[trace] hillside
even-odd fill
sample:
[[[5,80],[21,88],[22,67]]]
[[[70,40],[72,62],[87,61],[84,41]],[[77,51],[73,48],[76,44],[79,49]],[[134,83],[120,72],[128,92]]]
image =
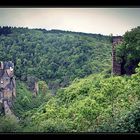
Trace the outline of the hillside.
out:
[[[55,93],[58,88],[67,86],[76,78],[82,78],[91,74],[100,72],[107,68],[108,69],[110,68],[111,60],[111,45],[109,36],[105,36],[98,34],[90,34],[74,32],[57,30],[50,30],[50,31],[43,29],[30,29],[26,28],[6,27],[0,27],[0,61],[11,60],[15,63],[15,73],[16,79],[27,82],[27,77],[32,76],[36,77],[40,80],[45,80],[52,92]]]
[[[137,68],[137,73],[130,76],[123,76],[125,77],[117,76],[110,76],[104,73],[100,74],[91,75],[83,79],[78,79],[74,81],[69,87],[59,90],[56,96],[51,99],[44,105],[34,111],[28,112],[28,120],[30,117],[30,122],[26,126],[23,131],[44,132],[140,132],[139,125],[140,113],[139,106],[140,95],[139,93],[140,89],[139,85],[140,73],[140,68]]]
[[[11,118],[5,117],[1,111],[0,118],[0,132],[78,132],[102,132],[125,133],[123,132],[132,133],[136,133],[140,132],[140,77],[140,64],[139,60],[140,56],[139,54],[140,48],[140,27],[137,27],[126,33],[123,37],[123,42],[116,47],[116,60],[121,64],[124,71],[123,75],[118,76],[111,73],[111,56],[110,54],[111,50],[110,37],[94,34],[89,34],[63,31],[55,30],[49,31],[42,29],[36,29],[32,30],[23,28],[6,28],[6,31],[1,32],[1,47],[0,56],[2,60],[12,59],[15,63],[16,85],[17,96],[14,100],[12,108],[19,121],[18,122]],[[30,90],[29,92],[26,80],[30,76],[34,76],[38,78],[39,94],[34,98]],[[13,41],[16,45],[9,46],[5,44],[12,44]],[[56,92],[56,96],[52,96],[52,92]],[[35,45],[34,43],[41,41],[40,44]],[[48,68],[50,73],[51,76],[48,75]]]
[[[140,67],[136,69],[137,73],[130,76],[110,76],[110,74],[104,73],[97,74],[93,74],[85,78],[79,79],[75,79],[70,86],[61,89],[57,92],[56,96],[51,96],[48,90],[45,97],[41,92],[38,97],[33,99],[31,96],[31,94],[23,83],[19,82],[17,86],[17,90],[18,96],[14,104],[14,110],[16,115],[20,118],[20,122],[16,123],[10,119],[8,120],[4,117],[0,117],[1,121],[2,121],[0,129],[1,132],[64,132],[140,132],[139,123],[140,115],[139,117],[140,112],[139,108],[140,102],[140,95],[139,93],[140,89],[139,84],[140,80]]]

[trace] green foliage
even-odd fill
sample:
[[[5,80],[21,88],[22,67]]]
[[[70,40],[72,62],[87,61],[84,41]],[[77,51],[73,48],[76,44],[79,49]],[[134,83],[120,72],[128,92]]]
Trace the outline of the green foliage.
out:
[[[46,102],[51,98],[51,95],[48,89],[48,91],[44,91],[43,89],[43,93],[39,92],[39,94],[35,97],[34,97],[32,92],[28,90],[28,89],[25,83],[24,83],[20,81],[15,82],[17,83],[16,92],[17,96],[16,99],[13,104],[13,108],[15,113],[18,117],[22,117],[23,114],[27,111],[34,109],[38,107],[42,104]],[[47,93],[44,93],[45,92]]]
[[[38,84],[39,90],[39,94],[46,94],[48,91],[48,87],[45,81],[39,81]]]
[[[140,110],[139,105],[140,105],[139,101],[135,103],[134,104],[131,110],[127,111],[125,115],[120,118],[122,119],[118,119],[118,120],[114,129],[115,132],[122,132],[135,133],[139,133],[140,131],[140,122],[139,124],[140,116]]]
[[[10,117],[6,116],[8,117],[4,116],[0,116],[0,132],[6,133],[7,131],[7,133],[10,132],[20,132],[22,129],[20,125],[20,123],[19,125],[16,119],[15,121],[15,118]]]
[[[111,54],[111,46],[109,36],[105,36],[98,34],[89,34],[56,30],[46,31],[48,30],[21,28],[4,27],[0,29],[1,32],[0,37],[0,60],[2,61],[6,60],[10,60],[14,62],[15,66],[15,74],[17,78],[23,81],[26,81],[28,76],[32,75],[43,81],[45,81],[54,94],[58,88],[68,86],[76,77],[81,78],[90,75],[90,74],[100,72],[105,69],[110,65]]]
[[[140,68],[137,68],[137,73],[130,77],[126,76],[120,77],[122,76],[113,76],[107,77],[103,74],[94,74],[82,79],[75,79],[72,84],[68,87],[60,89],[57,93],[56,96],[52,97],[49,101],[35,110],[29,111],[24,119],[30,120],[28,124],[22,129],[27,132],[87,132],[140,132],[139,125],[139,102],[140,96],[139,92],[140,90],[139,86],[140,78],[140,73],[139,75]]]
[[[123,69],[124,73],[129,74],[129,75],[133,73],[135,73],[135,69],[140,61],[140,28],[139,26],[135,28],[134,28],[130,31],[128,31],[124,34],[123,39],[123,43],[120,45],[116,47],[117,52],[116,52],[118,59],[122,64]]]
[[[19,119],[18,123],[10,119],[0,117],[0,132],[15,132],[19,131],[24,132],[122,132],[140,132],[140,108],[139,110],[140,102],[140,65],[135,65],[136,69],[135,68],[136,73],[130,76],[118,76],[110,75],[111,71],[109,51],[111,51],[110,43],[107,37],[99,35],[77,33],[71,32],[65,32],[56,30],[48,31],[39,29],[31,30],[24,28],[10,28],[10,33],[6,27],[6,31],[2,31],[0,38],[1,39],[0,50],[2,60],[11,58],[16,64],[16,76],[20,79],[27,79],[27,75],[38,77],[40,79],[39,83],[39,93],[35,99],[32,94],[28,89],[25,83],[17,80],[17,97],[13,104],[13,108],[15,113]],[[127,66],[134,66],[131,60],[135,63],[138,59],[131,52],[132,51],[137,52],[139,45],[139,27],[124,35],[124,42],[118,46],[118,61],[123,62],[125,71],[129,72]],[[50,93],[49,88],[54,90],[60,88],[54,97]],[[10,39],[14,37],[14,41]],[[5,46],[10,43],[12,45]],[[128,51],[128,56],[126,52],[126,51]]]

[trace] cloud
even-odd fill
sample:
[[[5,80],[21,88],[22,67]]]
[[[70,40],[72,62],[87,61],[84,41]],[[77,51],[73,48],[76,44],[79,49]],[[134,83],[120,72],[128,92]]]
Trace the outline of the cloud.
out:
[[[75,31],[81,32],[96,33],[106,34],[109,35],[110,33],[122,35],[123,34],[128,30],[137,26],[139,26],[140,20],[139,16],[140,10],[140,8],[88,8],[0,8],[0,25],[3,26],[7,26],[5,25],[12,26],[23,27],[36,28],[57,29]]]

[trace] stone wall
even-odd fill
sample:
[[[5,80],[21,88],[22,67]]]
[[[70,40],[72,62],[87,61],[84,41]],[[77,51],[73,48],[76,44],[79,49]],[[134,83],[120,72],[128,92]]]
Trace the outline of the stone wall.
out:
[[[119,75],[121,75],[121,64],[119,64],[116,60],[116,45],[117,45],[122,42],[122,37],[120,36],[113,36],[112,41],[112,74]]]

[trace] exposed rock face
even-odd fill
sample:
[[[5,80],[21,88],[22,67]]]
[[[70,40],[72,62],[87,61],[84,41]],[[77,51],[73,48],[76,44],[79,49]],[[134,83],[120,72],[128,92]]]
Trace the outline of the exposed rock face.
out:
[[[37,81],[35,81],[34,86],[34,91],[33,89],[34,92],[35,97],[37,95],[39,90]]]
[[[29,90],[33,92],[33,96],[37,96],[39,88],[38,90],[38,82],[37,78],[36,78],[33,76],[28,76],[27,79],[27,84],[29,88]]]
[[[121,70],[122,72],[121,68],[121,64],[116,61],[116,47],[115,49],[116,45],[117,45],[122,42],[122,37],[120,36],[114,36],[112,39],[112,74],[119,75],[121,75]]]
[[[13,115],[13,113],[11,109],[12,105],[12,102],[13,100],[16,96],[16,86],[14,74],[14,64],[10,61],[6,62],[0,62],[0,103],[1,103],[4,110],[5,115]]]

